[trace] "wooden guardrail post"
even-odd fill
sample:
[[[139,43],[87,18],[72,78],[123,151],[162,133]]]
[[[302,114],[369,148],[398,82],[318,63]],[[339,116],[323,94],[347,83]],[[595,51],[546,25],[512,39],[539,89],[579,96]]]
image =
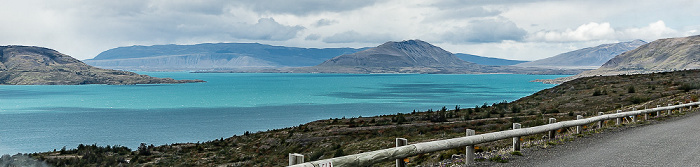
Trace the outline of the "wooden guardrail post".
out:
[[[690,105],[689,107],[689,111],[692,111],[692,107],[694,106]],[[692,99],[690,102],[691,103],[693,103]]]
[[[644,113],[644,121],[647,121],[648,119],[648,115],[649,117],[650,113]],[[645,110],[647,110],[647,106],[645,106]]]
[[[598,129],[602,129],[603,127],[603,125],[604,121],[602,120],[600,121],[598,121]],[[604,115],[604,112],[599,112],[598,114],[599,116]]]
[[[692,111],[692,107],[694,106],[690,105],[689,107],[689,111]],[[692,99],[690,102],[691,103],[693,103]]]
[[[396,141],[396,147],[404,146],[408,144],[407,139],[403,138],[396,138],[395,143]],[[396,167],[406,167],[406,161],[405,163],[404,159],[396,159]]]
[[[468,145],[470,146],[466,146],[466,152],[465,159],[466,157],[465,164],[468,165],[473,163],[475,158],[475,154],[474,145]],[[475,135],[475,130],[470,129],[466,129],[466,136],[470,136]]]
[[[520,151],[521,149],[520,135],[516,137],[511,138],[513,139],[513,147],[512,145],[513,151]],[[521,129],[521,124],[519,123],[513,123],[513,129]]]
[[[304,155],[296,153],[289,153],[289,166],[299,164],[304,163]]]
[[[617,118],[616,119],[616,125],[620,125],[622,120],[620,119],[623,119],[619,117]],[[622,110],[617,110],[616,113],[620,113],[621,111]]]
[[[581,134],[583,130],[583,128],[580,124],[579,126],[576,126],[576,134]],[[577,120],[585,118],[581,115],[577,115]]]
[[[556,130],[551,130],[553,131],[549,131],[548,134],[549,139],[554,139],[556,136]],[[556,118],[549,118],[549,124],[557,123],[556,122]]]

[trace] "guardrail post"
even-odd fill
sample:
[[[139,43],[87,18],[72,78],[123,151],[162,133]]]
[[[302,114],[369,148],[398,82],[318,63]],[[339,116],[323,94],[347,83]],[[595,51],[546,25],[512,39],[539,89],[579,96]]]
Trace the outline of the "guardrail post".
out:
[[[616,119],[616,125],[620,125],[621,123],[621,119],[623,118],[619,117],[617,118]],[[620,113],[621,111],[622,110],[617,110],[616,113]]]
[[[679,107],[679,114],[683,112],[682,111],[683,107]],[[684,103],[680,102],[679,101],[679,105],[682,105]]]
[[[648,115],[651,113],[644,113],[644,121],[647,121],[648,119]],[[647,110],[647,106],[645,106],[645,112]]]
[[[671,109],[668,109],[667,111],[667,115],[671,115],[672,112]],[[668,104],[669,107],[673,105],[672,104]]]
[[[304,163],[304,155],[296,153],[289,153],[289,166],[299,164]]]
[[[656,117],[660,117],[660,111],[657,110],[656,115]],[[660,108],[661,105],[657,105],[656,108]]]
[[[404,146],[407,145],[407,139],[403,138],[396,138],[395,143],[396,141],[396,147]],[[406,167],[406,162],[405,164],[404,159],[396,159],[396,167]]]
[[[554,139],[556,136],[556,130],[551,130],[553,131],[549,131],[548,134],[549,139]],[[549,118],[549,124],[556,123],[556,119],[554,118]]]
[[[520,135],[516,137],[511,138],[513,139],[513,151],[520,151],[521,149]],[[513,129],[521,129],[521,124],[519,123],[513,123]]]
[[[689,111],[692,111],[692,105],[689,106]],[[693,103],[692,99],[690,102],[691,103]]]
[[[467,165],[471,164],[474,162],[475,156],[474,145],[468,145],[470,146],[466,146],[466,152],[465,159],[466,157],[465,164]],[[466,129],[466,136],[470,136],[475,135],[475,130],[470,129]]]
[[[581,134],[583,130],[583,127],[581,126],[576,126],[576,134]],[[585,118],[581,115],[577,115],[577,120]]]
[[[637,120],[637,115],[633,115],[631,119],[631,122],[636,122]],[[636,108],[633,108],[632,111],[636,111]]]
[[[602,129],[603,127],[603,122],[605,121],[602,120],[600,121],[598,121],[598,129]],[[599,112],[598,114],[599,116],[604,115],[604,112]]]

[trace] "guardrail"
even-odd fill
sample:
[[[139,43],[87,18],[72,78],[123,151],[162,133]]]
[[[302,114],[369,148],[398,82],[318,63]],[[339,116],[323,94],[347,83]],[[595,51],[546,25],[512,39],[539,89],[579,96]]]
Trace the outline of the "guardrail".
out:
[[[467,148],[467,163],[473,162],[474,155],[473,145],[505,139],[513,138],[513,150],[519,150],[520,146],[518,138],[522,136],[534,135],[535,134],[549,132],[550,138],[553,138],[555,130],[577,126],[577,133],[581,133],[582,129],[581,126],[598,122],[598,127],[602,128],[602,122],[606,120],[616,119],[616,125],[621,124],[621,118],[632,116],[632,121],[636,120],[636,116],[644,114],[646,120],[648,117],[647,113],[656,112],[657,116],[663,111],[667,111],[667,114],[671,114],[671,110],[678,109],[681,113],[683,108],[687,107],[698,106],[700,102],[690,102],[692,103],[673,105],[670,104],[666,107],[657,106],[656,108],[623,112],[620,110],[613,114],[603,114],[602,112],[597,116],[586,118],[578,115],[576,120],[565,121],[557,123],[555,119],[550,118],[550,124],[527,128],[518,129],[521,125],[514,122],[514,129],[510,130],[475,135],[473,130],[467,129],[467,136],[465,137],[419,143],[401,146],[397,140],[397,147],[356,154],[333,158],[303,163],[303,155],[299,154],[289,154],[289,165],[292,167],[334,167],[357,166],[367,166],[381,162],[396,160],[398,166],[404,165],[402,159],[421,154],[463,147]]]

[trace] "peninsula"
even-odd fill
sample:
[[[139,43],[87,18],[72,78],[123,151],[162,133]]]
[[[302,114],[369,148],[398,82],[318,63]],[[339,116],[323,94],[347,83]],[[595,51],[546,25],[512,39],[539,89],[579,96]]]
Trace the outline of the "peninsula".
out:
[[[124,85],[137,84],[157,84],[180,83],[205,82],[201,80],[177,80],[170,78],[158,78],[126,71],[103,69],[88,65],[72,57],[47,48],[32,46],[21,46],[12,45],[8,46],[0,46],[0,85],[71,85],[94,84]]]

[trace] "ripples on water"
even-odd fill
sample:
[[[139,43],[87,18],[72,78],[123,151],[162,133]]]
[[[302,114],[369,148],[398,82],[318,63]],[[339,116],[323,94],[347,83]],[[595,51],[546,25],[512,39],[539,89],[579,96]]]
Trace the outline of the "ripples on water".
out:
[[[298,125],[314,120],[344,117],[371,116],[437,109],[447,105],[449,109],[459,104],[463,108],[489,103],[514,100],[553,86],[529,81],[536,79],[549,79],[563,76],[493,74],[489,75],[435,75],[413,74],[221,74],[162,72],[145,74],[160,77],[170,77],[178,79],[203,79],[205,83],[154,85],[89,85],[67,86],[0,86],[0,154],[8,154],[49,151],[63,147],[74,148],[79,144],[122,145],[134,148],[143,143],[159,145],[171,143],[204,141],[241,134],[246,131],[261,131]]]

